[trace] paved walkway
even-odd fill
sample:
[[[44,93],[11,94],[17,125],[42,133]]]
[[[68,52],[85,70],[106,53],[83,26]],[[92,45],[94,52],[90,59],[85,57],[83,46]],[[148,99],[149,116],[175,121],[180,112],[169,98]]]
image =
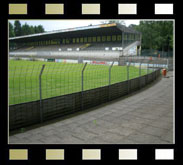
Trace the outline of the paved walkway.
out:
[[[9,143],[30,144],[98,144],[166,144],[173,143],[173,72],[168,72],[169,78],[163,78],[159,81],[153,85],[148,88],[129,97],[123,98],[113,102],[109,104],[103,105],[88,112],[69,118],[62,120],[21,133],[15,134],[9,137]]]

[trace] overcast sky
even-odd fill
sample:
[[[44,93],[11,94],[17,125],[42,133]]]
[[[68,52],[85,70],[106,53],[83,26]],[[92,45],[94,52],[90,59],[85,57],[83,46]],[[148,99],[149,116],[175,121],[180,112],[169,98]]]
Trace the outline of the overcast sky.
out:
[[[87,26],[91,24],[93,25],[100,24],[101,24],[102,21],[108,21],[106,20],[20,20],[21,25],[22,25],[26,23],[29,25],[37,26],[38,25],[43,25],[43,26],[45,30],[45,31],[49,31],[63,29],[71,28],[76,27]],[[139,20],[122,20],[125,22],[126,26],[129,26],[131,24],[137,24],[137,25],[139,24]],[[9,21],[13,24],[14,24],[14,20]]]

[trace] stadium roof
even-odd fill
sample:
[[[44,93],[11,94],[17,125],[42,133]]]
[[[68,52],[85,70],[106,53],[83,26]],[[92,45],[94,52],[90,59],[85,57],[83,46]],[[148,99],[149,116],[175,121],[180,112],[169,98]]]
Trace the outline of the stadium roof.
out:
[[[23,42],[31,41],[44,40],[61,38],[68,37],[80,37],[98,35],[107,35],[112,34],[110,35],[122,33],[122,31],[126,33],[135,33],[139,34],[141,32],[138,32],[133,29],[117,23],[113,23],[111,24],[104,24],[89,26],[79,27],[66,29],[58,30],[47,32],[35,34],[28,35],[15,37],[9,38],[10,41]]]

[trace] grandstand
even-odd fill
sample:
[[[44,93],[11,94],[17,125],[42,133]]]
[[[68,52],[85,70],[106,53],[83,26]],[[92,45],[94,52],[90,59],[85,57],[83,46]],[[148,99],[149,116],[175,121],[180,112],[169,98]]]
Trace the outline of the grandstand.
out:
[[[80,61],[83,60],[109,60],[118,61],[120,56],[133,55],[139,55],[141,35],[142,34],[132,29],[124,26],[120,24],[112,23],[114,24],[103,24],[91,26],[73,28],[54,31],[37,34],[9,38],[10,46],[10,51],[9,53],[10,57],[29,58],[40,58],[45,59],[49,58],[56,59],[71,59]]]

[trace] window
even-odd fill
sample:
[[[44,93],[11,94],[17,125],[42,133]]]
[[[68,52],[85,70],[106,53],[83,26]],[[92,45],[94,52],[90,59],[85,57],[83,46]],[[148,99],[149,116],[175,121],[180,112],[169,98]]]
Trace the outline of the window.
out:
[[[91,42],[91,37],[88,37],[88,42]]]
[[[136,34],[136,40],[138,40],[138,34]]]
[[[116,35],[112,35],[112,41],[116,41]]]
[[[92,37],[92,41],[95,42],[96,42],[96,37]]]
[[[70,43],[68,37],[66,40],[66,44],[69,44]]]
[[[121,41],[122,36],[120,35],[117,36],[117,41]]]
[[[124,34],[124,40],[127,40],[127,34]]]
[[[84,37],[84,43],[87,43],[87,37]]]
[[[107,41],[111,41],[111,36],[107,36]]]
[[[79,38],[78,39],[77,37],[76,42],[79,43]]]
[[[99,36],[97,36],[97,42],[101,42],[101,37]]]
[[[133,40],[135,40],[135,34],[133,34]]]
[[[58,44],[58,40],[56,39],[53,40],[53,45],[54,45]]]
[[[73,37],[72,42],[75,43],[76,41],[75,37],[74,39]]]
[[[83,43],[83,38],[84,37],[80,38],[80,43]]]
[[[102,36],[102,42],[105,42],[106,40],[106,36]]]
[[[130,34],[130,40],[132,40],[132,34]]]
[[[65,44],[65,39],[63,39],[62,42],[62,44]]]
[[[130,34],[127,34],[127,40],[130,40]]]

